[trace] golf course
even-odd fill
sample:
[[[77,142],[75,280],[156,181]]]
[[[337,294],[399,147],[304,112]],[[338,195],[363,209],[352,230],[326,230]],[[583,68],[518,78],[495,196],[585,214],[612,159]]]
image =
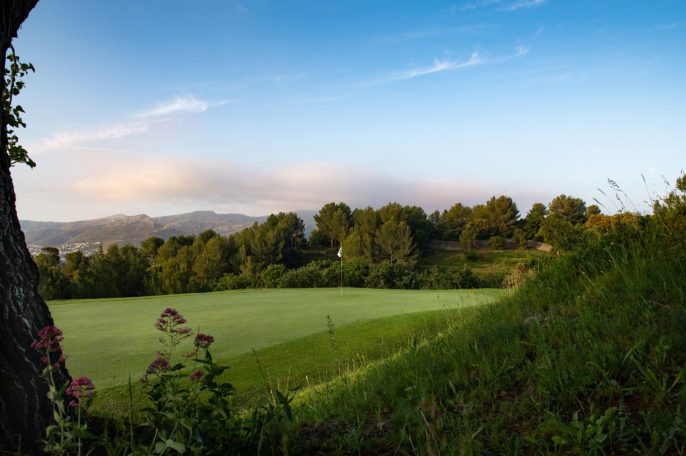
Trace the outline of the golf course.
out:
[[[250,290],[132,298],[56,301],[49,304],[57,326],[63,330],[65,336],[64,347],[70,371],[93,379],[99,389],[126,385],[130,376],[136,381],[141,377],[159,347],[158,336],[154,323],[162,310],[170,306],[182,313],[193,330],[213,335],[216,339],[212,349],[215,359],[221,361],[318,333],[326,333],[331,325],[342,332],[347,325],[378,321],[368,336],[386,337],[381,319],[443,309],[457,309],[493,302],[504,294],[503,290],[488,289],[478,290],[449,290],[437,291],[349,289],[310,289]],[[182,351],[193,346],[189,339],[182,346]],[[324,337],[322,344],[329,350],[328,343]],[[278,358],[287,356],[283,351]]]

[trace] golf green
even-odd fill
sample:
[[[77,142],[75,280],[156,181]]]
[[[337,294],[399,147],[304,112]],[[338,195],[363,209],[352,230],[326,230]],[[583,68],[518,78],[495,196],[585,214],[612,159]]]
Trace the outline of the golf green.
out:
[[[401,314],[448,308],[456,308],[491,302],[502,296],[503,290],[401,290],[345,289],[342,294],[339,289],[278,289],[274,290],[246,290],[212,293],[112,299],[57,301],[49,303],[56,325],[63,330],[65,337],[63,345],[67,358],[67,365],[72,375],[87,375],[101,388],[124,384],[131,378],[137,380],[154,357],[159,345],[154,323],[162,310],[167,307],[176,308],[185,316],[193,330],[213,335],[216,341],[212,351],[215,359],[221,359],[326,330],[326,315],[330,316],[336,326]],[[179,351],[190,351],[193,343],[188,339]]]

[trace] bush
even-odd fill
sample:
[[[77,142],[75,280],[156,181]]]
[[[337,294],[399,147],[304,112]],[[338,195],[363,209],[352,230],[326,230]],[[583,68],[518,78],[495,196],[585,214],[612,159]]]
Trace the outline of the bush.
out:
[[[416,274],[410,265],[403,263],[393,263],[389,261],[384,261],[370,267],[369,275],[365,281],[365,286],[369,288],[406,289],[414,289],[418,288],[418,282]]]
[[[497,235],[489,238],[488,242],[491,249],[498,250],[503,249],[505,246],[505,239],[501,236]]]
[[[241,289],[250,288],[254,286],[254,282],[253,278],[246,275],[226,274],[219,279],[215,286],[214,290],[219,291]]]
[[[282,277],[281,283],[281,287],[286,288],[310,288],[335,287],[339,285],[340,281],[340,276],[339,265],[328,260],[317,260],[297,269],[288,270]]]
[[[283,276],[287,273],[287,269],[284,265],[280,264],[269,264],[259,275],[257,281],[257,286],[264,288],[277,288],[281,287]]]
[[[369,261],[362,259],[352,259],[354,260],[347,261],[343,263],[344,277],[344,285],[351,287],[365,287],[365,282],[369,274],[370,268]]]

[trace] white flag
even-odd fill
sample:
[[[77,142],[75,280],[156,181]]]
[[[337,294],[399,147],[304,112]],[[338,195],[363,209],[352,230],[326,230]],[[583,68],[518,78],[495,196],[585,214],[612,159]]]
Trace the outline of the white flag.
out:
[[[339,249],[338,253],[337,254],[338,257],[341,258],[342,258],[342,245]]]

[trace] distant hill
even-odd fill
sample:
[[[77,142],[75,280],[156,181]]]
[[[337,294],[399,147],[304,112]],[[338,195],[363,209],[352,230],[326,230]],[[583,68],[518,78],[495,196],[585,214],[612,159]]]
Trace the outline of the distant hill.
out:
[[[119,245],[131,244],[138,245],[144,240],[152,236],[156,236],[165,239],[177,235],[194,235],[210,228],[223,236],[230,235],[250,226],[256,222],[260,223],[266,220],[267,216],[254,217],[241,214],[220,214],[213,211],[197,211],[188,213],[158,217],[151,217],[144,214],[129,216],[120,214],[98,219],[69,222],[47,222],[23,220],[20,223],[27,243],[32,254],[38,253],[43,246],[57,247],[63,253],[80,250],[87,254],[96,251],[100,244],[107,246],[115,243]],[[314,217],[316,211],[304,210],[297,213],[304,220],[306,236],[315,226]]]

